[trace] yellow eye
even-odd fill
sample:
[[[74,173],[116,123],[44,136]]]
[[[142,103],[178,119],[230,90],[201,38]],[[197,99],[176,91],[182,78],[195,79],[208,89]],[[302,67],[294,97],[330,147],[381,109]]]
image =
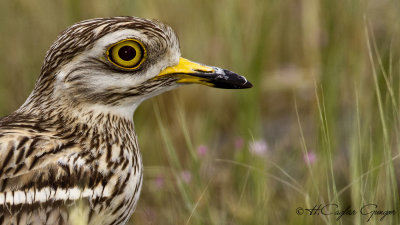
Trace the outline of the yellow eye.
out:
[[[136,69],[143,63],[146,55],[145,47],[139,41],[132,39],[128,39],[117,43],[108,48],[107,53],[108,60],[118,67],[125,69],[130,69],[128,70]]]

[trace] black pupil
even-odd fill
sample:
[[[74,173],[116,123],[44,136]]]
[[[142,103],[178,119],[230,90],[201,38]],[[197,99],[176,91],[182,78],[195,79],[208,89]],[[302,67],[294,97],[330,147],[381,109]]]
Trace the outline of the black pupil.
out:
[[[121,59],[125,61],[129,61],[135,58],[136,54],[136,52],[134,48],[130,46],[124,46],[119,49],[118,54]]]

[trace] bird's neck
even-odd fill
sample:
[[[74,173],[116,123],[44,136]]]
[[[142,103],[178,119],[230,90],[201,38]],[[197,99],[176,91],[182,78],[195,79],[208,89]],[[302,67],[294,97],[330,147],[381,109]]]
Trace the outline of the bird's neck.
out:
[[[71,109],[64,106],[61,106],[41,111],[29,110],[23,108],[11,114],[0,123],[4,127],[16,127],[12,125],[24,124],[24,127],[31,128],[29,132],[33,135],[45,133],[60,141],[72,142],[80,146],[83,152],[84,156],[83,160],[94,163],[106,159],[107,163],[102,163],[98,170],[107,171],[109,161],[117,166],[122,161],[130,160],[129,163],[137,162],[137,166],[141,165],[139,148],[132,118],[128,119],[116,113],[97,110],[90,108]],[[128,166],[123,168],[127,169],[132,168]]]
[[[87,126],[87,127],[96,129],[101,132],[110,129],[114,129],[116,125],[122,125],[131,132],[134,132],[133,115],[137,105],[133,105],[128,107],[93,105],[84,104],[79,105],[71,103],[67,104],[61,101],[49,101],[43,104],[25,104],[18,109],[13,115],[22,115],[27,118],[31,118],[38,123],[45,123],[48,129],[54,124],[54,127],[60,126],[73,128],[78,124]]]
[[[59,116],[72,118],[81,122],[91,121],[91,117],[104,116],[108,116],[124,120],[133,123],[133,116],[136,109],[141,102],[133,103],[122,105],[109,105],[86,103],[82,103],[76,102],[70,99],[62,98],[56,99],[48,97],[44,99],[40,98],[36,98],[34,94],[32,93],[27,100],[16,112],[18,113],[41,117],[44,115],[48,117],[55,117]]]

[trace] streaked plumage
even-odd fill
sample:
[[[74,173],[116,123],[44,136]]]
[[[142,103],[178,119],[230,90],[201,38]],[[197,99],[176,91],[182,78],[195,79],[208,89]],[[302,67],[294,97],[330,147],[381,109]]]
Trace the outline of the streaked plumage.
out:
[[[88,224],[125,224],[134,211],[139,197],[143,177],[142,163],[132,118],[135,109],[143,100],[179,86],[184,83],[199,83],[220,88],[248,88],[252,85],[244,78],[226,70],[195,64],[180,57],[179,42],[173,30],[160,22],[133,17],[117,17],[83,21],[72,26],[62,33],[48,51],[38,80],[33,91],[25,103],[16,112],[0,119],[0,224],[72,224],[77,217]],[[124,43],[129,43],[136,48],[133,54],[128,52],[133,51],[129,46],[128,51],[122,52],[122,47],[128,48]],[[128,61],[136,62],[136,57],[138,62],[131,67],[125,67]],[[120,49],[118,43],[123,43]],[[110,51],[117,54],[111,55]]]

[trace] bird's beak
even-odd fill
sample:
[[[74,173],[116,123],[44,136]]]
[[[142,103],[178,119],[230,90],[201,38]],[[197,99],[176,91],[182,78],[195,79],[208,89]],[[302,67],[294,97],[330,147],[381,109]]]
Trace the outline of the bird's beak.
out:
[[[199,64],[188,60],[184,58],[180,58],[178,65],[170,67],[168,67],[160,72],[154,79],[159,79],[159,78],[168,76],[171,77],[178,77],[177,83],[196,83],[206,85],[211,87],[229,89],[240,89],[251,88],[253,85],[244,77],[236,74],[230,71],[216,67],[213,67]]]

